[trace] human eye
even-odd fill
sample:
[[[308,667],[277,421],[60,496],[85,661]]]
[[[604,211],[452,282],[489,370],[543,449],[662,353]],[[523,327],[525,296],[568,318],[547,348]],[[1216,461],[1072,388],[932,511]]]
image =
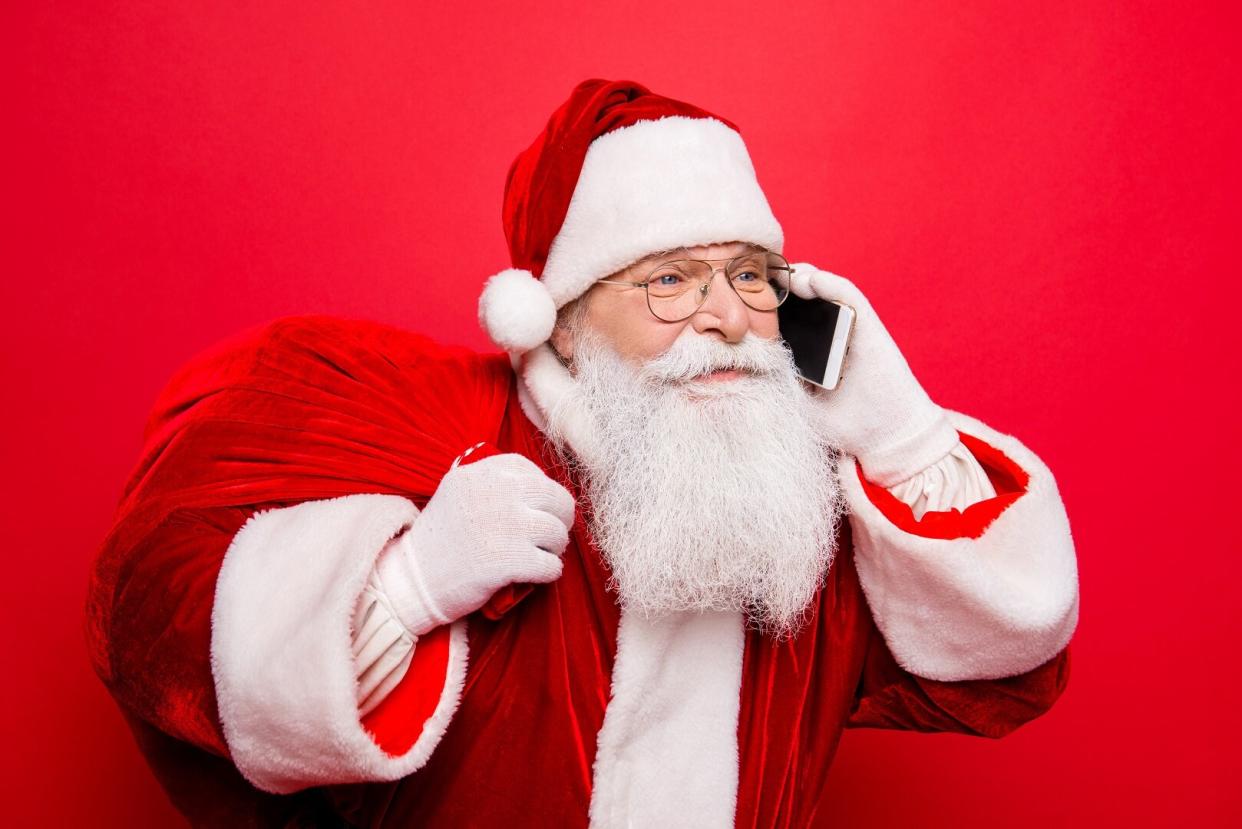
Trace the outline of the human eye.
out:
[[[748,290],[756,290],[761,289],[768,284],[768,275],[766,270],[752,265],[748,265],[736,269],[731,277],[734,284],[740,288]]]
[[[656,269],[648,281],[648,289],[663,294],[677,292],[685,289],[689,283],[689,276],[677,266],[663,266]]]

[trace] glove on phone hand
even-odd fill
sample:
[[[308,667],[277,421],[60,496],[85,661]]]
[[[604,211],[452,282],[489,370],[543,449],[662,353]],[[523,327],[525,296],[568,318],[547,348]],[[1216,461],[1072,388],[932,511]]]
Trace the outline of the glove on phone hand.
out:
[[[852,306],[856,312],[855,326],[841,382],[834,391],[815,390],[824,414],[824,428],[845,452],[858,459],[868,480],[886,487],[896,486],[944,457],[959,443],[959,436],[940,407],[933,403],[912,373],[906,361],[862,292],[848,280],[805,263],[795,264],[791,289],[799,298],[833,300]]]
[[[451,470],[444,478],[409,530],[389,543],[377,562],[377,579],[401,621],[416,636],[478,610],[499,588],[514,582],[545,583],[557,579],[562,571],[562,558],[574,517],[574,500],[566,489],[551,479],[531,461],[517,454],[500,454]]]

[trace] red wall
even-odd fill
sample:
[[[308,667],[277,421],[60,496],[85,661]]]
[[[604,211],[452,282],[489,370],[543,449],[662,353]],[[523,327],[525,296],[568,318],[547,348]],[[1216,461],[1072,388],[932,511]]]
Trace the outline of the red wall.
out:
[[[933,398],[1020,437],[1056,471],[1079,548],[1083,601],[1069,690],[1054,711],[1003,741],[865,731],[847,734],[831,784],[837,825],[1039,826],[1047,822],[1209,825],[1238,819],[1236,655],[1238,636],[1238,280],[1239,102],[1236,23],[1198,4],[1040,3],[1005,12],[988,3],[752,3],[550,4],[495,13],[457,2],[431,13],[408,4],[128,4],[84,13],[76,3],[30,3],[4,24],[4,217],[3,425],[8,576],[3,582],[4,680],[6,823],[178,825],[86,659],[79,625],[87,570],[138,448],[143,417],[159,387],[188,356],[234,331],[287,313],[322,312],[378,319],[483,348],[474,308],[481,280],[507,265],[498,212],[506,167],[576,82],[591,76],[630,77],[723,114],[742,127],[766,191],[786,229],[790,255],[848,275],[866,290]]]

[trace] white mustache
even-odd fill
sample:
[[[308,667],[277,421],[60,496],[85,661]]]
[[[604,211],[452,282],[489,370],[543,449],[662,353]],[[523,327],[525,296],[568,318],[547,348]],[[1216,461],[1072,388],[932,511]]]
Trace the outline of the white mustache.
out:
[[[701,335],[688,328],[664,354],[645,363],[639,371],[639,378],[645,382],[661,383],[687,381],[699,376],[722,370],[746,371],[758,376],[768,376],[792,369],[792,356],[783,341],[761,338],[748,331],[742,340],[734,345],[712,337]]]

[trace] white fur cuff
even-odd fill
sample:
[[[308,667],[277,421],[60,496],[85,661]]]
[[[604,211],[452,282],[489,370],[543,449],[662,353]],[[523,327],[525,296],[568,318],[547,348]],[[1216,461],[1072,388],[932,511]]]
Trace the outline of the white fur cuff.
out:
[[[227,552],[218,579],[212,618],[211,657],[221,723],[233,761],[249,781],[264,791],[282,794],[317,785],[396,780],[425,765],[457,706],[465,676],[467,646],[464,620],[451,628],[448,668],[440,701],[411,750],[394,757],[383,751],[361,725],[350,626],[355,606],[378,555],[389,539],[414,520],[418,512],[411,502],[399,496],[363,494],[306,503],[254,514],[238,532]]]
[[[858,573],[872,614],[897,662],[907,671],[925,678],[946,681],[999,678],[1024,673],[1048,661],[1067,645],[1078,622],[1079,598],[1076,558],[1067,516],[1053,476],[1046,466],[1020,442],[968,416],[945,410],[956,429],[996,447],[1029,474],[1027,491],[1011,504],[977,537],[945,540],[918,536],[899,529],[869,500],[852,468],[840,476],[850,506]]]

